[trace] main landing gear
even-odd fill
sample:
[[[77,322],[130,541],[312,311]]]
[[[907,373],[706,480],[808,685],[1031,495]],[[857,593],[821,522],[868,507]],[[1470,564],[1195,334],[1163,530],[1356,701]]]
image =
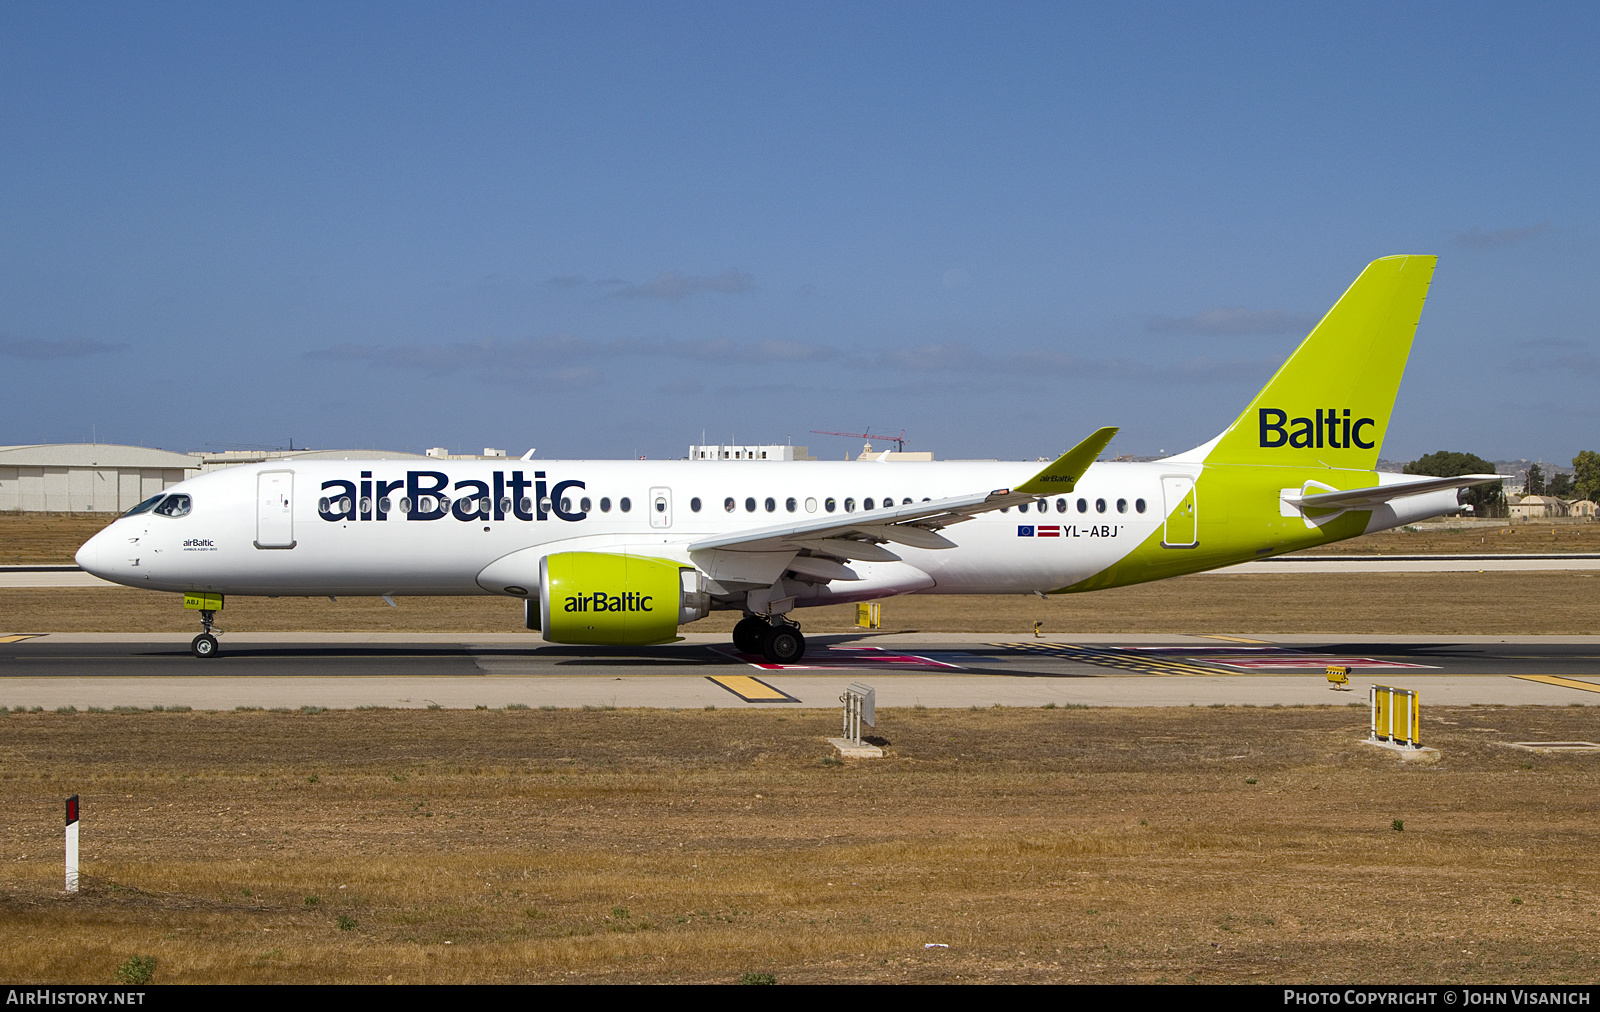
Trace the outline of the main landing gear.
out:
[[[215,615],[215,610],[201,610],[200,615],[203,628],[203,632],[195,637],[191,645],[191,649],[195,657],[203,659],[210,658],[216,655],[219,647],[218,640],[211,632]]]
[[[768,662],[778,664],[790,664],[798,662],[804,655],[806,647],[805,641],[799,627],[780,617],[770,619],[755,615],[746,615],[735,627],[733,634],[734,646],[743,653],[761,654]]]

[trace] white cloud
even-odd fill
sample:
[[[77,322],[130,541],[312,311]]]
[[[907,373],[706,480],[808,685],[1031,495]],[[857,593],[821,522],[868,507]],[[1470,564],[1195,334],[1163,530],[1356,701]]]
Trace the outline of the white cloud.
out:
[[[1242,307],[1227,307],[1203,311],[1188,317],[1153,316],[1147,320],[1146,329],[1153,333],[1192,333],[1218,335],[1243,335],[1290,333],[1306,334],[1316,325],[1317,317],[1307,313],[1289,314],[1279,310],[1252,310]]]
[[[1522,227],[1501,229],[1493,232],[1485,232],[1475,227],[1467,231],[1458,233],[1453,240],[1456,245],[1471,249],[1491,249],[1515,244],[1537,236],[1550,228],[1550,223],[1546,221],[1535,225]]]
[[[108,343],[86,338],[70,338],[53,341],[27,338],[0,337],[0,355],[39,360],[53,360],[115,353],[126,349],[128,345],[120,343]]]
[[[678,301],[690,295],[705,292],[714,292],[726,294],[743,294],[754,290],[754,277],[734,269],[730,269],[720,274],[708,276],[685,275],[673,270],[664,272],[651,281],[640,284],[627,285],[612,294],[620,298],[651,298]]]

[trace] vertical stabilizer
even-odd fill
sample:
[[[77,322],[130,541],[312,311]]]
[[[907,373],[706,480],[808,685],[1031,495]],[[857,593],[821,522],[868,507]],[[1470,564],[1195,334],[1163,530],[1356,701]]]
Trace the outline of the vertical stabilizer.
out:
[[[1436,256],[1391,256],[1371,262],[1236,421],[1215,440],[1205,457],[1207,463],[1319,466],[1371,471],[1375,466],[1436,262]]]

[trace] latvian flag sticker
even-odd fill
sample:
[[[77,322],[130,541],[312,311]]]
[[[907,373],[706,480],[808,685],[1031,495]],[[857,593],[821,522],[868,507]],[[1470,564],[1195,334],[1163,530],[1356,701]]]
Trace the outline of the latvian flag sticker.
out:
[[[1038,526],[1037,531],[1037,537],[1061,537],[1061,526],[1051,526]]]

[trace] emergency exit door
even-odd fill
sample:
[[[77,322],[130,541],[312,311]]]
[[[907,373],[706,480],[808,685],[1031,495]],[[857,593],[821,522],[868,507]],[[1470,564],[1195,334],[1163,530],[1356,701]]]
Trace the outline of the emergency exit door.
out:
[[[652,528],[661,529],[670,528],[672,520],[672,511],[671,492],[669,488],[661,487],[650,488],[649,498],[650,524]]]
[[[262,471],[258,476],[256,547],[260,549],[290,549],[295,547],[293,524],[293,470]]]

